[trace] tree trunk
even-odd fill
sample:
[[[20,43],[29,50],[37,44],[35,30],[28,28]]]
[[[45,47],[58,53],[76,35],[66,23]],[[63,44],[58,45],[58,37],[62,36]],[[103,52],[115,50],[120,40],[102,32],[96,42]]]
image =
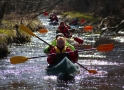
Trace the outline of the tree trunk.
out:
[[[3,17],[5,13],[5,11],[7,4],[5,1],[4,3],[0,8],[0,26],[2,23],[1,24]]]

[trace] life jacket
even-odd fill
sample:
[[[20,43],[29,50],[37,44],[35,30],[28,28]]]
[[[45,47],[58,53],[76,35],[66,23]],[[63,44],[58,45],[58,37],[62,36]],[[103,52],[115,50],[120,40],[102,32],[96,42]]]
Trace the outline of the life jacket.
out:
[[[55,46],[55,49],[56,53],[63,53],[67,51],[66,50],[67,46],[65,46],[62,50],[62,52]]]
[[[57,53],[55,57],[54,62],[51,64],[55,65],[62,61],[65,57],[68,57],[69,59],[69,55],[70,54],[66,53],[65,54],[67,47],[66,45],[62,50],[61,52],[55,45],[55,52]]]
[[[65,45],[71,49],[73,52],[75,50],[74,46],[70,44],[68,44],[70,43],[66,41]],[[56,46],[56,42],[57,43],[55,39],[50,43],[54,46]]]

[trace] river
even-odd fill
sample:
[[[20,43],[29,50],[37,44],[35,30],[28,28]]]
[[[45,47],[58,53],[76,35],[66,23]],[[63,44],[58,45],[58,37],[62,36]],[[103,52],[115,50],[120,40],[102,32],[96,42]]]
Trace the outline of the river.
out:
[[[96,50],[90,51],[86,51],[79,53],[80,57],[83,57],[78,60],[79,63],[83,65],[87,68],[90,69],[94,69],[98,71],[98,74],[92,74],[88,73],[85,69],[81,68],[80,73],[79,75],[75,77],[75,81],[74,82],[66,83],[58,83],[56,79],[56,76],[47,76],[45,73],[45,69],[47,65],[46,57],[38,58],[34,59],[30,59],[23,63],[15,64],[11,64],[10,62],[10,58],[16,56],[22,56],[29,57],[45,55],[43,52],[44,47],[47,46],[47,45],[35,37],[32,37],[31,41],[32,42],[21,45],[13,43],[11,47],[9,47],[10,54],[5,58],[0,60],[0,90],[124,90],[124,60],[124,36],[118,37],[120,36],[115,36],[117,37],[109,37],[120,43],[116,43],[113,50],[109,52],[100,52]],[[36,35],[44,40],[49,43],[50,43],[53,38],[55,38],[55,31],[56,27],[51,25],[51,26],[48,25],[47,18],[42,16],[37,17],[42,21],[45,26],[45,27],[49,29],[49,32],[45,34],[41,34],[37,32],[35,32]],[[80,36],[79,34],[75,34],[75,36],[79,36],[79,37],[92,44],[94,43],[96,38],[95,34],[90,35],[81,34],[80,32]]]

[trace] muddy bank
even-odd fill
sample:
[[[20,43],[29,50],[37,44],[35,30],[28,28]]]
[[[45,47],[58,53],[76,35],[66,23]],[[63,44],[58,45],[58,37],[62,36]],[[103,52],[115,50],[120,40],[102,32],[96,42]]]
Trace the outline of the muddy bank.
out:
[[[7,56],[9,53],[8,47],[11,46],[12,43],[21,44],[23,44],[31,41],[31,40],[30,36],[23,34],[22,34],[19,36],[15,35],[17,36],[8,36],[4,34],[0,34],[0,39],[1,37],[0,44],[0,58],[2,58],[7,57]],[[14,34],[14,33],[13,32],[13,34]]]

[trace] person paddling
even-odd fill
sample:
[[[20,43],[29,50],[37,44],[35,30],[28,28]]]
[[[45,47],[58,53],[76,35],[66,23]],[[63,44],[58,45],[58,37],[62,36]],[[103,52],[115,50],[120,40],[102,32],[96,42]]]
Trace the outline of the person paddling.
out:
[[[69,31],[67,26],[66,26],[64,22],[60,22],[60,25],[58,26],[58,30],[55,32],[59,33],[63,33],[63,35],[67,38],[73,37],[72,36],[72,35]]]
[[[54,13],[52,13],[49,18],[52,23],[54,21],[58,22],[59,21],[57,15]]]
[[[55,38],[51,43],[51,46],[47,46],[44,50],[44,53],[47,54],[48,54],[53,47],[54,46],[58,45],[57,44],[57,42],[56,41],[58,37],[62,37],[65,38],[65,37],[62,33],[58,33],[56,36],[56,40]],[[66,41],[65,45],[68,46],[73,52],[75,50],[74,46],[70,44]]]
[[[47,61],[49,65],[48,67],[50,68],[56,65],[63,59],[64,59],[64,57],[70,58],[68,59],[70,60],[74,63],[76,63],[78,59],[78,51],[77,50],[73,51],[67,46],[65,45],[66,41],[64,37],[58,37],[57,40],[57,44],[58,45],[54,46],[54,49],[53,47],[49,54],[47,58]]]

